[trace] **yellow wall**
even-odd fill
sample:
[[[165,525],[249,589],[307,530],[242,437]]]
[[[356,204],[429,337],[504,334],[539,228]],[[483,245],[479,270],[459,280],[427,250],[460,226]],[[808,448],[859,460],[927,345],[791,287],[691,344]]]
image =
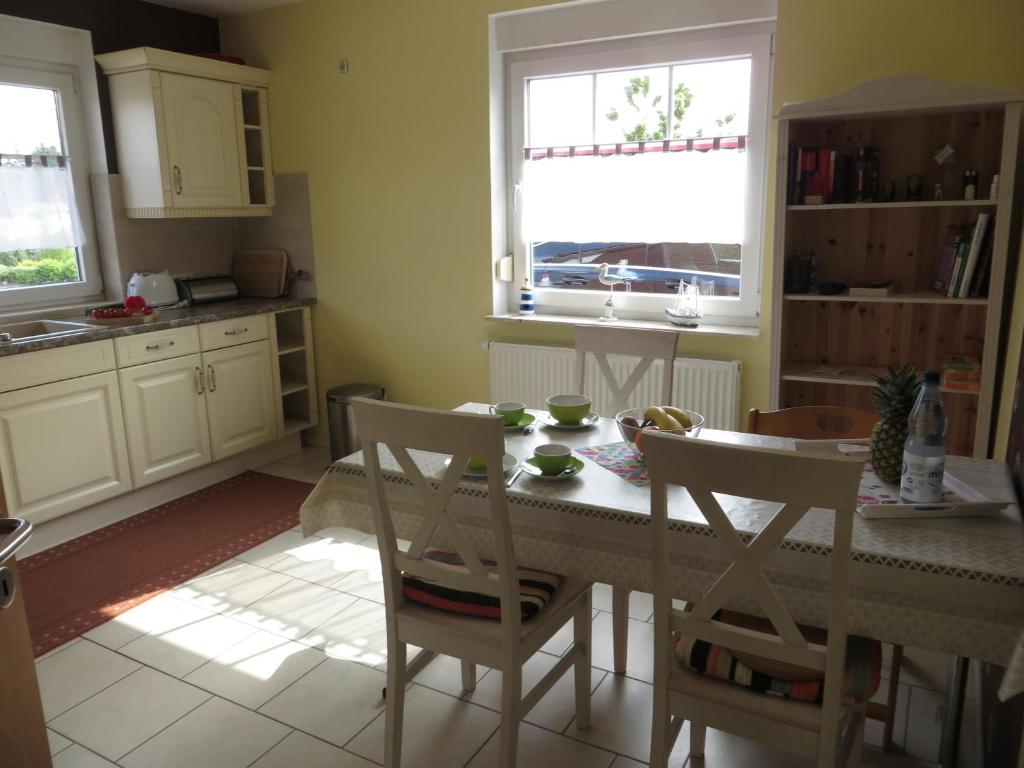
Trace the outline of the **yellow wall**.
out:
[[[503,325],[483,321],[491,302],[487,14],[544,3],[533,0],[312,0],[222,21],[223,49],[274,71],[270,97],[274,162],[277,172],[309,172],[319,304],[314,316],[320,386],[358,380],[383,382],[394,400],[445,407],[488,397],[487,339],[572,344],[569,330]],[[1024,27],[1024,2],[1009,0],[964,3],[960,0],[857,0],[780,0],[773,105],[824,96],[873,77],[896,73],[924,74],[946,79],[1024,85],[1024,58],[1020,53],[1019,31]],[[765,310],[759,339],[681,338],[681,353],[738,358],[743,364],[742,409],[767,406],[769,386],[768,318]],[[1011,346],[1019,350],[1024,314],[1018,306]],[[772,255],[767,248],[763,294],[767,297]],[[341,57],[350,59],[351,73],[342,76],[336,67]],[[1024,298],[1024,268],[1015,295]],[[766,243],[771,243],[771,221],[766,223]]]

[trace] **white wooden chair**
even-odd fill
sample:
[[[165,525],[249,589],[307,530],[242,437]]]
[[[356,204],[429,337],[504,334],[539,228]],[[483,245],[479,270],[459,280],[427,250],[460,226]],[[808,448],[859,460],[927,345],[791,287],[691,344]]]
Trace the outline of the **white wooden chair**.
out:
[[[603,415],[611,417],[630,407],[628,401],[644,376],[656,360],[663,360],[661,401],[657,405],[671,405],[673,378],[673,364],[675,359],[677,335],[672,332],[651,330],[614,328],[595,326],[575,326],[576,374],[576,389],[578,394],[586,394],[586,356],[592,353],[612,398],[612,407]],[[623,382],[619,381],[607,360],[607,354],[635,356],[641,358],[635,368]]]
[[[661,398],[657,405],[672,405],[674,359],[676,355],[677,333],[651,330],[612,328],[593,326],[575,326],[576,374],[576,393],[586,395],[586,360],[588,353],[593,355],[606,385],[612,396],[612,407],[604,416],[613,417],[629,407],[629,399],[656,359],[663,362]],[[616,674],[624,675],[627,663],[629,590],[613,585],[613,667]],[[619,381],[607,360],[607,354],[640,356],[638,364],[623,383]]]
[[[818,767],[859,764],[866,704],[842,699],[847,637],[847,603],[853,518],[862,463],[851,459],[717,444],[655,433],[645,443],[648,472],[651,479],[651,528],[653,545],[655,630],[654,697],[651,755],[651,768],[663,768],[684,720],[690,720],[690,756],[701,757],[708,725],[817,759]],[[834,510],[833,552],[829,560],[831,594],[827,646],[807,641],[761,570],[766,559],[811,507]],[[731,682],[704,676],[677,664],[674,654],[675,633],[732,650],[824,673],[824,687],[821,705],[751,691]],[[706,519],[731,564],[698,601],[683,611],[673,608],[667,551],[669,486],[683,486]],[[783,505],[748,545],[741,539],[713,494],[724,494],[767,501]],[[716,620],[717,612],[739,593],[756,599],[776,632],[757,631]]]
[[[591,660],[591,583],[563,577],[549,603],[530,620],[521,620],[519,583],[503,478],[504,432],[501,417],[433,410],[357,398],[352,403],[365,460],[385,587],[388,656],[386,697],[385,768],[400,767],[404,695],[406,684],[436,652],[462,660],[464,690],[475,688],[475,665],[482,664],[502,672],[500,766],[515,768],[519,722],[570,667],[575,670],[576,728],[589,729]],[[470,456],[486,459],[494,567],[485,568],[477,548],[448,512],[449,502]],[[400,551],[381,471],[378,446],[386,446],[423,502],[425,513],[407,551]],[[501,621],[442,611],[404,598],[402,573],[428,580],[447,588],[499,598]],[[568,621],[573,621],[574,645],[524,697],[522,690],[522,665]],[[423,476],[407,449],[453,455],[450,465],[437,487]],[[437,530],[467,567],[459,573],[423,557]],[[424,649],[407,668],[406,647],[409,643]]]

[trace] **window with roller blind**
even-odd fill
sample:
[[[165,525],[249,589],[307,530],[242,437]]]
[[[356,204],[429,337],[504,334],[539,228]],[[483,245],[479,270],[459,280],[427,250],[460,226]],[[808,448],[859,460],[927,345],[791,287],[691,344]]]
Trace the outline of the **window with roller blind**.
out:
[[[72,74],[55,65],[53,70],[0,64],[0,309],[25,305],[45,304],[98,295],[103,290],[92,228],[85,147],[78,92]]]
[[[509,123],[510,218],[517,289],[527,277],[534,286],[539,311],[597,315],[609,290],[596,279],[601,264],[612,264],[609,273],[623,279],[624,287],[616,289],[615,306],[639,316],[658,316],[673,303],[681,281],[700,284],[706,316],[733,323],[754,322],[758,311],[770,70],[771,33],[760,26],[757,34],[734,28],[562,47],[513,56],[508,69]]]

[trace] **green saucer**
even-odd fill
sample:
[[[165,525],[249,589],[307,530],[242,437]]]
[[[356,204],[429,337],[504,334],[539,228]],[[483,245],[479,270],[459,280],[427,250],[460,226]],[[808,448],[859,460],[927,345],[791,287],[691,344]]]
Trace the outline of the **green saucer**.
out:
[[[520,418],[517,423],[510,425],[506,424],[504,428],[507,430],[512,430],[524,428],[530,425],[536,420],[535,416],[529,413],[524,413]]]
[[[537,465],[533,457],[525,459],[522,463],[522,468],[525,473],[542,480],[560,480],[573,477],[583,470],[584,466],[584,460],[572,455],[569,466],[560,474],[544,474]]]

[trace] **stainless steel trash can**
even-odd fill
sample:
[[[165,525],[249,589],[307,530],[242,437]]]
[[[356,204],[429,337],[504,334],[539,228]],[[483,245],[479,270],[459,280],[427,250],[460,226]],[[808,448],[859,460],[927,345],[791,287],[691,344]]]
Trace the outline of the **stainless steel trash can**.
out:
[[[326,392],[326,400],[330,438],[331,459],[332,463],[358,450],[358,439],[350,405],[352,399],[359,397],[380,400],[385,399],[385,390],[380,384],[353,383],[332,387]]]

